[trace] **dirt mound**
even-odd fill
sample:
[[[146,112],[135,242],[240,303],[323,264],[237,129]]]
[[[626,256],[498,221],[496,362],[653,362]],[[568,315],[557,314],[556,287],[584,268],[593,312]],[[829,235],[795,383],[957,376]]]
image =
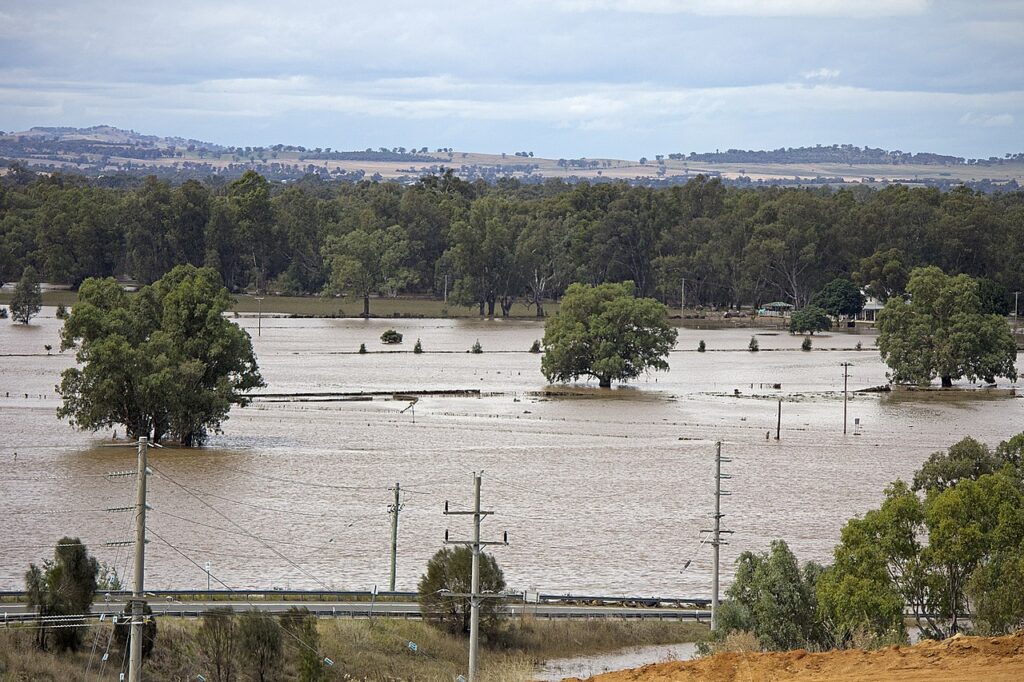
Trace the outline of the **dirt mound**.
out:
[[[631,670],[603,674],[590,679],[601,682],[766,682],[798,681],[803,682],[872,682],[886,680],[931,682],[941,680],[1001,682],[1018,682],[1024,679],[1024,631],[1010,636],[991,638],[958,636],[942,641],[926,641],[911,647],[890,647],[874,651],[852,650],[811,653],[801,650],[787,652],[750,654],[726,653],[694,661],[654,664]]]

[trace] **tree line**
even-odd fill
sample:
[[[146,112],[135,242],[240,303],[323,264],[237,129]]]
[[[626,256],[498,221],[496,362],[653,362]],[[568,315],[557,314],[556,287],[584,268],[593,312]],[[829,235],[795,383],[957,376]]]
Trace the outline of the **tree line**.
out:
[[[465,182],[449,171],[411,183],[329,182],[312,175],[294,183],[272,183],[252,170],[231,183],[216,178],[173,185],[152,177],[130,187],[113,187],[72,174],[35,175],[17,167],[0,181],[0,283],[15,281],[29,265],[46,281],[77,286],[87,278],[128,275],[142,284],[153,283],[180,263],[214,268],[231,291],[253,290],[291,294],[353,294],[365,298],[411,294],[447,296],[453,304],[478,307],[482,315],[508,314],[515,303],[526,304],[543,316],[544,302],[560,297],[569,284],[633,281],[637,294],[678,305],[684,279],[687,305],[736,306],[783,300],[800,307],[833,278],[851,279],[883,299],[903,292],[912,269],[923,264],[982,278],[1007,310],[1024,283],[1024,191],[982,195],[962,186],[945,193],[933,188],[736,188],[702,175],[681,186],[654,188],[615,183],[570,185],[554,179],[533,185],[511,180]]]

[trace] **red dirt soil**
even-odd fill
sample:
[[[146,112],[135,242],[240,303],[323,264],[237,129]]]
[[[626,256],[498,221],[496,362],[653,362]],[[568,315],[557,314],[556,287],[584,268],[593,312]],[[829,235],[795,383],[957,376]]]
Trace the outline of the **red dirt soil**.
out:
[[[1024,682],[1024,630],[1013,635],[993,638],[956,636],[944,641],[925,641],[911,647],[890,647],[874,651],[842,650],[820,653],[809,653],[803,650],[777,653],[725,653],[692,661],[655,664],[631,670],[608,673],[591,678],[596,682],[807,682],[874,682],[896,680],[903,682],[955,681],[960,682]]]

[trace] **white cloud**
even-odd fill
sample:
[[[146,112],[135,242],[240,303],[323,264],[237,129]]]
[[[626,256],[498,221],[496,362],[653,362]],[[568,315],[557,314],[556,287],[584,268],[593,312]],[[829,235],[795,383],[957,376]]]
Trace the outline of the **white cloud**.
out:
[[[556,0],[555,6],[568,11],[593,11],[597,10],[657,14],[678,14],[682,13],[709,16],[764,16],[861,17],[920,15],[928,9],[929,0]]]
[[[822,68],[802,72],[801,75],[805,80],[830,80],[836,78],[840,75],[840,71],[836,69]]]
[[[976,112],[968,112],[960,117],[959,122],[962,125],[981,127],[1001,127],[1013,125],[1015,119],[1013,115],[1009,113],[992,114]]]

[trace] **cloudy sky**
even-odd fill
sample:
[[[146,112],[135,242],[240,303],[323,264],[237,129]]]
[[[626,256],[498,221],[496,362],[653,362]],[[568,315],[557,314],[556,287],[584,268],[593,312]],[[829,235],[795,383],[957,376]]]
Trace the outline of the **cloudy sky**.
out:
[[[527,150],[549,157],[606,156],[634,158],[662,153],[842,143],[982,157],[1024,151],[1024,2],[1015,0],[486,0],[273,2],[80,0],[76,2],[0,0],[0,131],[23,130],[35,125],[114,125],[148,133],[246,145],[285,143],[352,149],[383,146],[440,147],[493,152]]]

